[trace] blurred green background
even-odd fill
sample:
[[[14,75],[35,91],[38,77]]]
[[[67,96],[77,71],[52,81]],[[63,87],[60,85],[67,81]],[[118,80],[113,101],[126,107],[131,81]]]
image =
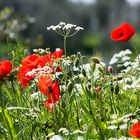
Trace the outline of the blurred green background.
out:
[[[97,55],[102,58],[106,62],[108,62],[114,53],[127,48],[131,49],[133,51],[134,46],[139,48],[140,41],[139,36],[140,38],[139,30],[140,32],[140,14],[139,16],[140,8],[140,0],[1,0],[0,3],[0,55],[1,59],[6,58],[9,52],[17,43],[17,42],[21,42],[25,47],[27,49],[32,51],[33,48],[51,48],[52,51],[57,47],[63,48],[63,39],[56,34],[52,31],[47,31],[47,26],[54,25],[58,24],[61,21],[78,25],[84,28],[84,30],[79,32],[78,34],[68,40],[67,51],[70,55],[79,51],[83,53],[82,54],[91,56],[92,55]],[[129,42],[125,43],[121,43],[113,42],[110,38],[110,33],[112,29],[117,27],[124,22],[128,22],[133,25],[136,29],[137,35],[132,38]]]

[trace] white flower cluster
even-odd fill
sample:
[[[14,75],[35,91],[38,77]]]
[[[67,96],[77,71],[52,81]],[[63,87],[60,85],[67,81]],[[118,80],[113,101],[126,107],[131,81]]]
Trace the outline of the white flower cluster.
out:
[[[119,130],[127,129],[128,127],[128,122],[131,121],[132,121],[131,118],[133,115],[132,113],[128,114],[127,114],[119,118],[118,117],[116,114],[113,114],[111,117],[113,120],[109,122],[110,126],[108,126],[108,129],[115,130],[113,129],[118,129],[119,127]],[[135,122],[137,121],[136,119]],[[117,125],[120,124],[122,125]]]
[[[58,131],[58,133],[60,133],[66,136],[78,134],[85,134],[87,130],[82,131],[80,130],[76,130],[70,133],[68,129],[66,128],[60,128]],[[51,137],[50,140],[64,140],[62,136],[60,135],[55,135],[54,131],[53,133],[51,133],[47,136],[45,137],[49,138],[47,137]],[[84,140],[84,137],[82,136],[77,136],[76,140]]]
[[[135,90],[140,89],[140,78],[135,78],[137,77],[133,76],[130,78],[124,78],[118,82],[123,85],[123,87],[122,85],[123,90],[134,89]]]
[[[133,53],[128,49],[124,50],[123,52],[123,50],[118,53],[114,54],[109,63],[111,65],[117,63],[118,61],[125,62],[129,61],[130,59],[131,58],[127,55],[129,55]],[[128,63],[127,63],[123,66],[128,66]]]
[[[34,69],[31,71],[27,72],[25,76],[34,76],[42,74],[50,74],[54,71],[48,66],[44,66],[44,67],[41,68],[41,67]]]
[[[67,23],[67,24],[63,22],[60,22],[60,23],[56,25],[52,25],[48,27],[47,26],[47,30],[52,30],[63,36],[65,36],[69,37],[74,35],[79,31],[85,29],[81,27],[73,24]],[[70,34],[71,30],[72,29],[76,30],[74,32]]]
[[[117,138],[110,138],[107,140],[134,140],[134,138],[130,138],[122,136],[123,137]]]
[[[38,49],[33,49],[33,52],[41,55],[44,54],[48,54],[49,50],[49,48],[45,49],[47,50],[40,48]]]

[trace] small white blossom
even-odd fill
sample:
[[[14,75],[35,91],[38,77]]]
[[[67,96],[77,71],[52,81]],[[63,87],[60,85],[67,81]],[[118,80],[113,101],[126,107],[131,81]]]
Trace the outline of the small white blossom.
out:
[[[69,131],[65,128],[61,128],[57,131],[60,132],[61,132],[66,135],[69,135]]]
[[[50,140],[63,140],[62,136],[58,135],[54,135]]]
[[[113,130],[119,128],[117,126],[113,125],[112,125],[107,128]]]
[[[117,119],[118,115],[116,114],[112,114],[111,118],[113,119]]]
[[[127,129],[128,125],[127,127],[127,124],[124,124],[119,126],[120,130]]]
[[[84,140],[84,137],[82,136],[78,136],[76,140]]]
[[[50,140],[63,140],[62,136],[58,135],[54,135]]]
[[[76,31],[83,30],[85,29],[79,26],[75,28]]]
[[[86,132],[79,130],[75,130],[75,132],[74,130],[72,134],[82,134],[86,133]]]
[[[73,24],[68,24],[70,23],[66,24],[63,28],[64,29],[62,30],[67,29],[65,30],[70,29],[77,26]]]

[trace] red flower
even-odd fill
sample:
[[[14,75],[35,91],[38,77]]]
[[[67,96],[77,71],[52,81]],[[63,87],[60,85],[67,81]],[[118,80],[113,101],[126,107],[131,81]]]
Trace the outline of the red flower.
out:
[[[28,68],[28,67],[23,66],[19,69],[19,73],[17,74],[18,78],[18,81],[21,83],[22,87],[22,88],[26,88],[28,85],[30,81],[34,79],[34,76],[25,75],[28,74],[26,73],[32,70],[32,68]]]
[[[0,80],[1,80],[9,74],[10,74],[10,73],[12,69],[12,63],[10,61],[6,60],[2,61],[0,63]]]
[[[48,100],[46,101],[44,105],[47,107],[48,107],[49,111],[52,111],[55,103],[60,100],[60,95],[59,82],[56,80],[53,82],[50,76],[42,75],[39,77],[38,87],[42,94],[46,95],[48,96]]]
[[[22,85],[23,88],[26,88],[27,87],[29,82],[34,79],[35,75],[30,76],[25,74],[27,74],[27,72],[33,71],[31,70],[36,69],[40,67],[44,67],[48,62],[49,64],[49,66],[51,69],[55,61],[57,61],[57,59],[61,58],[63,54],[63,50],[59,49],[60,50],[56,50],[55,52],[48,54],[50,55],[42,56],[35,54],[28,56],[27,56],[23,59],[21,69],[20,67],[19,72],[17,76],[18,76],[18,80]],[[54,68],[52,73],[54,73],[56,71],[62,71],[61,68],[57,67],[55,69]],[[39,74],[39,71],[38,72]]]
[[[138,138],[140,138],[140,122],[137,122],[133,124],[131,128],[128,132],[131,136]]]
[[[22,64],[22,66],[25,66],[29,68],[35,68],[39,66],[45,66],[45,61],[44,57],[38,56],[40,55],[32,54],[34,55],[27,56],[23,59]]]
[[[63,53],[63,51],[64,50],[60,49],[57,48],[55,52],[51,53],[50,54],[45,56],[46,63],[48,63],[49,61],[50,65],[51,65],[57,60],[62,57]]]
[[[122,25],[117,28],[113,30],[112,29],[111,35],[111,39],[115,41],[121,42],[125,42],[129,40],[135,33],[135,31],[134,26],[133,28],[130,24],[126,23],[123,23]]]
[[[34,54],[33,55],[27,56],[23,59],[22,63],[22,67],[20,67],[19,72],[17,76],[18,76],[18,80],[22,85],[23,88],[26,88],[27,87],[29,82],[34,79],[34,78],[33,74],[32,76],[25,75],[28,74],[26,73],[33,70],[34,68],[41,67],[45,66],[45,58],[41,56]]]
[[[44,102],[44,106],[46,106],[50,112],[52,112],[54,107],[54,104],[51,99],[49,99]]]

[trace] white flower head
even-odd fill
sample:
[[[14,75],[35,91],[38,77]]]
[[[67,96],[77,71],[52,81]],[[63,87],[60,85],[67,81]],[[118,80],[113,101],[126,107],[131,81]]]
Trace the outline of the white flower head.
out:
[[[113,125],[112,125],[107,128],[113,130],[119,128],[117,126]]]
[[[54,135],[51,139],[50,137],[50,140],[63,140],[62,136],[58,135]]]
[[[63,22],[60,22],[60,23],[56,25],[52,25],[48,27],[47,26],[47,30],[52,30],[59,34],[59,35],[64,36],[70,37],[71,36],[75,35],[79,30],[83,30],[83,28],[74,24],[67,23]],[[74,29],[72,32],[71,29]]]
[[[119,126],[120,130],[127,129],[128,125],[126,123],[124,124]]]
[[[79,26],[75,28],[76,31],[83,30],[85,29]]]
[[[76,140],[84,140],[84,137],[82,136],[78,136]]]
[[[67,24],[63,27],[63,31],[64,29],[68,30],[66,29],[72,29],[70,28],[76,27],[76,25],[68,23],[69,24]]]

